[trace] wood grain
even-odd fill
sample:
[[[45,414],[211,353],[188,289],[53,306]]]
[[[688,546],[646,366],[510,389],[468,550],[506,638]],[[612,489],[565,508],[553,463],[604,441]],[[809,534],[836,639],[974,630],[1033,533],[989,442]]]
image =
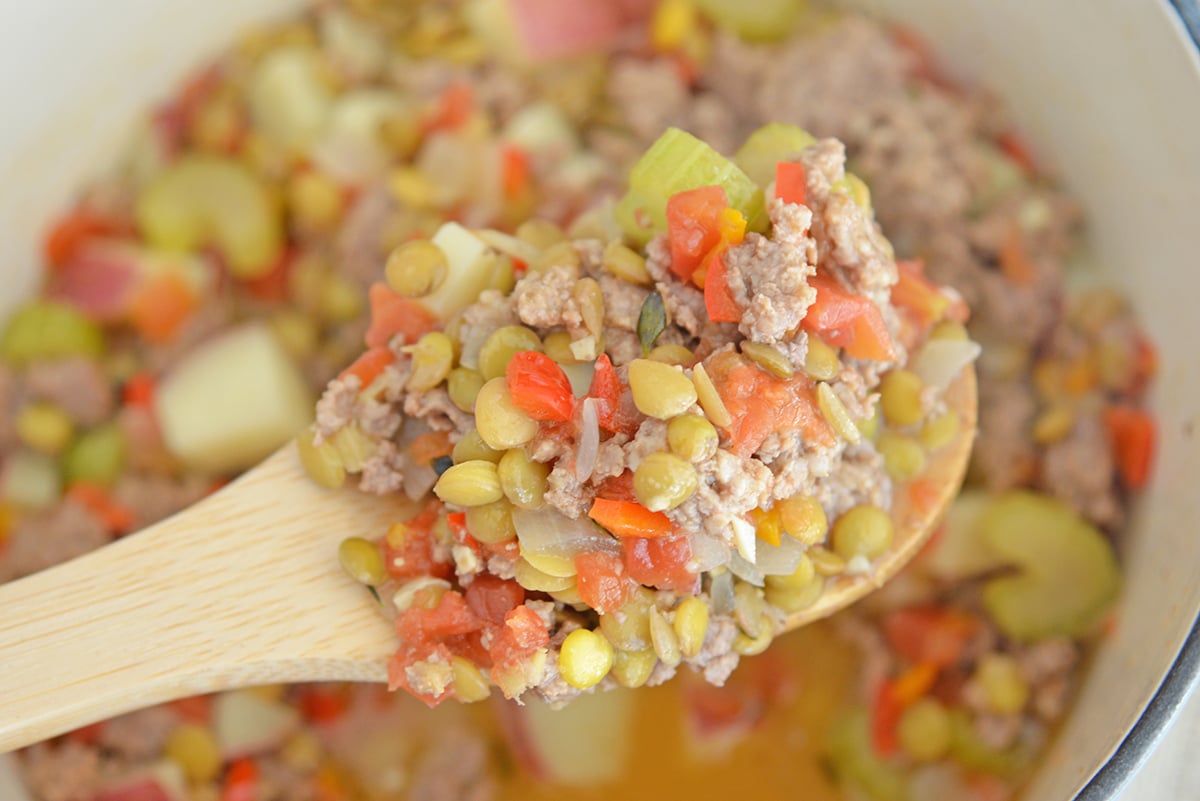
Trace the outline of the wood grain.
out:
[[[393,631],[366,591],[341,572],[335,552],[341,539],[352,534],[379,536],[399,511],[396,503],[347,489],[331,493],[308,481],[291,444],[223,490],[174,517],[75,560],[0,587],[0,751],[17,748],[120,713],[172,699],[234,687],[304,680],[385,681],[385,661],[396,645]]]

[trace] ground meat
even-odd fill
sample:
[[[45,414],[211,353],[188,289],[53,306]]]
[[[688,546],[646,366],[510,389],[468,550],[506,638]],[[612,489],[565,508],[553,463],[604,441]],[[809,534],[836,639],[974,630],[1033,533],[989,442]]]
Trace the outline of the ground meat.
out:
[[[109,720],[102,726],[99,741],[100,746],[127,760],[143,760],[151,758],[160,753],[167,735],[178,722],[178,716],[167,706],[158,706],[140,710]]]
[[[206,496],[213,488],[212,482],[201,477],[193,476],[178,477],[156,473],[125,473],[117,482],[113,489],[113,496],[117,502],[132,512],[134,530],[166,518]]]
[[[364,287],[379,279],[380,263],[386,255],[387,228],[399,213],[397,203],[385,185],[379,185],[363,191],[358,197],[343,219],[335,244],[335,258],[339,272],[353,279]]]
[[[1031,479],[1036,463],[1036,454],[1032,445],[1030,434],[1036,407],[1031,388],[1022,383],[993,381],[979,381],[979,419],[978,434],[972,457],[972,468],[988,488],[995,490],[1003,490],[1022,485]]]
[[[870,441],[864,441],[858,445],[846,448],[840,460],[834,463],[832,471],[828,476],[817,479],[813,493],[832,519],[857,505],[867,503],[886,509],[891,508],[892,494],[891,482],[883,470],[883,459]],[[774,496],[782,498],[794,493],[779,492],[778,488]]]
[[[487,742],[478,736],[458,729],[433,741],[415,765],[408,797],[411,801],[490,801],[495,797],[497,790],[491,767]]]
[[[98,751],[93,747],[69,740],[57,744],[39,743],[25,750],[18,764],[25,783],[35,796],[43,801],[91,801],[104,784],[105,771]]]
[[[649,290],[610,275],[602,275],[598,280],[603,295],[605,307],[605,328],[636,333],[638,321],[643,304],[649,294]]]
[[[752,341],[770,344],[786,338],[797,328],[816,296],[816,291],[808,285],[808,279],[816,273],[817,244],[808,234],[813,215],[806,207],[774,201],[770,210],[773,227],[772,240],[752,233],[742,245],[730,249],[726,255],[727,279],[734,301],[742,310],[743,316],[738,326],[742,334]]]
[[[422,421],[435,431],[453,431],[461,435],[474,428],[474,417],[458,408],[450,399],[447,390],[442,386],[427,391],[408,394],[403,405],[404,412],[408,417]]]
[[[49,362],[37,362],[29,366],[24,375],[24,379],[27,391],[32,398],[49,401],[63,410],[76,424],[86,427],[98,425],[111,417],[114,409],[114,396],[113,389],[98,362],[82,357]]]
[[[17,381],[13,371],[5,365],[0,364],[0,450],[6,450],[14,445],[16,438],[14,424],[15,416],[18,410]]]
[[[556,508],[571,519],[578,519],[586,515],[594,497],[594,490],[584,492],[584,483],[578,480],[573,460],[563,459],[553,468],[547,478],[548,489],[544,495],[545,502]]]
[[[564,326],[573,332],[583,333],[583,319],[572,292],[578,279],[578,269],[569,265],[557,265],[543,271],[529,273],[518,282],[513,293],[517,314],[521,322],[528,326],[550,328]]]
[[[354,420],[358,393],[362,389],[361,380],[352,374],[344,379],[335,379],[328,384],[316,406],[316,430],[321,437],[331,436]]]
[[[725,615],[712,615],[709,624],[701,651],[688,663],[703,671],[706,681],[717,686],[722,686],[739,662],[739,656],[731,649],[739,630],[733,618]]]
[[[407,457],[399,451],[391,441],[383,441],[378,444],[376,452],[363,463],[362,474],[359,483],[359,489],[370,494],[385,495],[399,491],[405,485],[405,469]]]
[[[630,129],[642,139],[648,141],[655,139],[668,127],[685,119],[692,97],[677,68],[668,60],[647,60],[632,58],[622,58],[614,61],[609,72],[609,95],[620,110]]]
[[[1045,490],[1064,501],[1082,515],[1102,526],[1117,526],[1122,522],[1123,509],[1114,493],[1115,467],[1105,428],[1097,412],[1083,412],[1066,438],[1047,447],[1044,454],[1041,476],[1041,484]]]
[[[8,539],[4,557],[0,562],[0,582],[29,574],[68,560],[108,543],[111,538],[106,526],[86,508],[68,498],[47,511],[23,517],[17,522]]]

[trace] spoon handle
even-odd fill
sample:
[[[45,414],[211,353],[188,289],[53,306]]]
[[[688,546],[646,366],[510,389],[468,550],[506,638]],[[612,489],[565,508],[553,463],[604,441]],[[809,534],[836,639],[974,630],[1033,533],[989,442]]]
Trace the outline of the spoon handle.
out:
[[[0,587],[0,753],[127,711],[185,696],[242,686],[302,680],[383,681],[394,634],[366,592],[343,574],[337,565],[336,546],[345,535],[380,533],[397,514],[395,505],[351,491],[328,492],[307,480],[290,445],[228,487],[174,517],[82,557]]]

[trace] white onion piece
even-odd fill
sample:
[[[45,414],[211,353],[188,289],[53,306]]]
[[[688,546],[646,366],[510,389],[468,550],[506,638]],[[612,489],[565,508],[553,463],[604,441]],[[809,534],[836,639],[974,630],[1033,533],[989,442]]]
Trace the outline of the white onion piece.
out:
[[[436,483],[438,476],[431,466],[418,464],[407,458],[402,469],[404,491],[406,496],[411,500],[419,500],[428,494]]]
[[[731,522],[734,543],[740,556],[751,564],[755,564],[756,558],[757,535],[754,525],[739,517],[734,517]]]
[[[491,332],[486,326],[468,326],[462,341],[462,348],[459,361],[462,366],[471,369],[478,369],[478,358],[482,348]]]
[[[512,517],[521,550],[538,556],[572,559],[581,553],[595,551],[606,551],[616,554],[621,551],[619,542],[600,528],[589,518],[570,519],[548,505],[535,510],[514,509]]]
[[[573,394],[577,397],[584,397],[590,388],[594,373],[594,362],[580,362],[578,363],[560,365],[569,380]]]
[[[707,572],[728,563],[731,553],[730,546],[718,538],[701,531],[689,531],[687,534],[692,554],[687,566],[688,570],[698,573]]]
[[[710,595],[714,612],[718,614],[731,614],[735,607],[734,584],[734,574],[727,570],[713,576],[710,587]]]
[[[765,582],[762,574],[755,565],[748,562],[737,553],[732,553],[728,566],[730,571],[739,578],[749,583],[759,587],[764,586]]]
[[[508,234],[492,229],[479,229],[474,232],[477,236],[494,249],[501,253],[524,262],[528,265],[533,263],[540,256],[540,251],[534,246]]]
[[[796,570],[804,554],[804,547],[799,541],[792,537],[785,534],[781,536],[781,542],[779,546],[775,546],[765,541],[758,543],[757,554],[755,565],[764,575],[792,575]]]
[[[576,462],[575,471],[577,480],[582,483],[590,478],[594,470],[597,460],[600,436],[597,412],[595,406],[595,399],[588,398],[583,401],[581,413],[581,429],[576,456]]]
[[[927,342],[912,360],[912,369],[921,379],[924,384],[944,391],[966,366],[974,362],[981,352],[981,346],[976,342],[965,340],[934,339]]]

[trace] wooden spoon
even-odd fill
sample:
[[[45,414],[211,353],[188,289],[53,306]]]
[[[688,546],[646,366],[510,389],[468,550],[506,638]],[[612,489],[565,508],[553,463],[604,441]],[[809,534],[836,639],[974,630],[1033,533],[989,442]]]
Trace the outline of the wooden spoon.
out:
[[[293,446],[288,446],[213,496],[164,521],[85,556],[0,587],[0,752],[13,749],[131,710],[182,697],[251,685],[321,680],[386,681],[386,661],[396,647],[393,628],[362,588],[343,573],[336,558],[337,545],[350,534],[375,538],[406,511],[404,503],[347,490],[329,492],[306,478]],[[973,438],[976,412],[974,374],[969,372],[952,387],[947,400],[963,419],[963,433],[933,458],[926,480],[932,482],[925,505],[917,509],[903,492],[896,501],[896,545],[869,576],[846,577],[831,583],[816,605],[788,619],[790,628],[830,614],[883,584],[915,554],[961,483]]]

